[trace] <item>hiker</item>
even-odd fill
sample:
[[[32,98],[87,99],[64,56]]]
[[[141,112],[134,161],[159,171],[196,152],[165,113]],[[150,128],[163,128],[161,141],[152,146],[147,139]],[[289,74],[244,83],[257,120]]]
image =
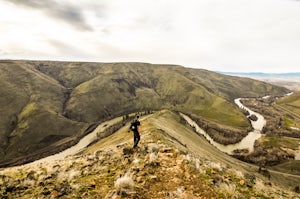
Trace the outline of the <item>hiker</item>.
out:
[[[131,123],[130,129],[133,131],[134,135],[134,144],[133,148],[136,148],[140,140],[140,124],[141,126],[139,119],[139,115],[137,115],[135,120]]]

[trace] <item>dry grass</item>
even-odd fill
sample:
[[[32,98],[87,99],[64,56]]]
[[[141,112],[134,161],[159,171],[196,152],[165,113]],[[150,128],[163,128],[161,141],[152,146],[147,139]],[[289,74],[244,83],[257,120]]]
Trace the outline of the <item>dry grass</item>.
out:
[[[126,126],[105,140],[102,140],[92,146],[82,154],[77,156],[72,156],[58,162],[52,162],[4,170],[0,171],[0,196],[5,198],[8,194],[13,198],[44,198],[53,198],[57,197],[66,198],[182,198],[232,198],[236,197],[243,198],[288,198],[297,197],[297,194],[275,185],[269,186],[265,180],[256,177],[254,173],[250,174],[246,173],[240,162],[218,151],[212,146],[208,145],[187,126],[179,122],[180,118],[175,114],[168,111],[162,111],[142,121],[143,132],[140,147],[137,151],[125,154],[123,149],[131,146],[132,136],[128,135]],[[186,148],[174,139],[179,135],[183,137],[181,141],[187,143]],[[7,187],[16,187],[9,193]],[[223,161],[216,161],[219,157]],[[163,129],[160,124],[164,124]]]
[[[234,97],[286,93],[285,89],[253,80],[227,76],[204,70],[189,69],[179,66],[155,65],[140,63],[101,63],[67,62],[33,61],[0,61],[0,90],[1,94],[0,103],[1,110],[0,131],[0,159],[6,162],[17,157],[23,158],[27,155],[32,155],[32,152],[40,152],[58,140],[48,139],[50,137],[60,139],[70,136],[82,135],[85,130],[91,123],[103,121],[114,117],[143,110],[160,110],[165,108],[195,114],[215,123],[233,128],[246,128],[250,126],[245,117],[233,103]]]

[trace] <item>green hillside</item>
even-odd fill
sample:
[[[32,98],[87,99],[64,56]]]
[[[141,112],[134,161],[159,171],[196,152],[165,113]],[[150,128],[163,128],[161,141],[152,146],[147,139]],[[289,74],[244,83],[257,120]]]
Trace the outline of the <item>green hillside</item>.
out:
[[[30,154],[60,139],[79,133],[85,129],[86,124],[70,120],[66,118],[62,115],[63,105],[65,100],[64,93],[66,89],[53,79],[37,71],[32,67],[23,63],[7,62],[0,62],[0,90],[1,94],[0,101],[1,106],[0,135],[0,154],[1,160],[13,158]],[[51,140],[44,138],[52,137]]]
[[[254,97],[268,95],[280,95],[290,92],[286,89],[251,79],[227,76],[205,70],[184,68],[180,66],[166,65],[155,65],[143,63],[94,63],[72,62],[30,61],[0,61],[0,89],[1,93],[0,100],[1,110],[0,133],[0,158],[2,162],[18,157],[22,157],[54,145],[59,140],[82,135],[91,124],[118,116],[138,111],[168,109],[189,113],[198,118],[203,119],[214,125],[218,125],[222,129],[233,129],[237,131],[244,131],[250,127],[250,123],[233,102],[235,97]]]
[[[280,99],[276,101],[273,105],[276,109],[280,111],[283,122],[283,126],[288,129],[293,129],[296,133],[300,127],[299,125],[300,121],[300,93],[293,93],[293,94]]]
[[[300,93],[293,93],[295,94],[291,95],[285,97],[278,100],[277,103],[278,104],[282,106],[288,110],[300,115]]]

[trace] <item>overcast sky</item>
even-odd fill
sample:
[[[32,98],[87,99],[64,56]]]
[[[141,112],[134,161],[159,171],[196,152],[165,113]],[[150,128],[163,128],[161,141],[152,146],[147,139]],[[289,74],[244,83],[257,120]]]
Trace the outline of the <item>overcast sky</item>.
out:
[[[259,72],[300,72],[300,0],[164,0],[56,0],[0,0],[0,59],[64,60],[75,61],[117,62],[128,61],[182,65],[186,67],[201,68],[218,71]]]

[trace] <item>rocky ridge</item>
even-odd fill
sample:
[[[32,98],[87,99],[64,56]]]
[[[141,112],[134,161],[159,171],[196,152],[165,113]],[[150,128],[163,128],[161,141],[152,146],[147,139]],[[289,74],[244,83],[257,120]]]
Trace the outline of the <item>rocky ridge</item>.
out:
[[[154,125],[155,121],[151,118],[142,122],[143,132],[140,147],[134,150],[131,148],[132,136],[125,127],[109,137],[102,140],[90,147],[80,154],[59,161],[47,162],[37,164],[33,163],[23,166],[8,168],[0,170],[0,198],[116,198],[232,198],[300,198],[299,194],[291,190],[285,189],[274,184],[269,180],[220,162],[215,161],[211,158],[199,153],[193,153],[186,144],[181,142],[166,131]]]

